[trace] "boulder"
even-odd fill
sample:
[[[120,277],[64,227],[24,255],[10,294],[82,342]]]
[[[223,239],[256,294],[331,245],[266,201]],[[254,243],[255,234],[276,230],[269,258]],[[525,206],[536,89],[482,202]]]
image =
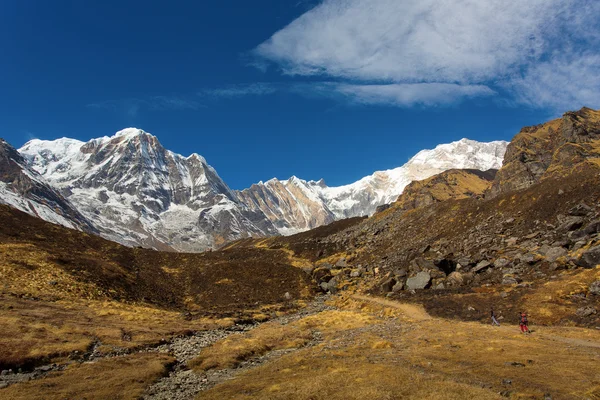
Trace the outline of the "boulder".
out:
[[[347,258],[341,258],[336,262],[335,266],[339,268],[343,268],[347,266],[348,265],[346,259]]]
[[[510,276],[504,276],[502,280],[502,284],[505,285],[509,285],[518,284],[518,280],[513,276],[509,275]]]
[[[392,292],[394,292],[395,293],[400,291],[403,290],[404,286],[404,283],[402,282],[397,282],[392,288]]]
[[[406,268],[399,268],[401,269],[396,269],[393,274],[399,277],[406,277],[408,274],[408,272]]]
[[[463,285],[465,281],[462,273],[454,271],[447,278],[447,282],[452,286],[461,286]]]
[[[567,250],[562,247],[551,247],[547,249],[541,254],[546,258],[547,261],[551,262],[555,262],[558,258],[563,257],[567,255]]]
[[[584,268],[589,268],[587,269],[595,268],[600,262],[600,245],[593,247],[584,252],[576,263],[580,266]]]
[[[504,258],[500,258],[496,260],[495,259],[494,266],[496,268],[501,268],[499,269],[507,268],[511,263],[512,262]]]
[[[576,230],[582,227],[585,220],[581,217],[576,216],[572,216],[565,218],[565,219],[557,229],[563,232],[567,232]]]
[[[596,308],[595,308],[591,306],[585,306],[587,307],[582,307],[578,309],[577,308],[576,314],[577,316],[582,317],[588,317],[592,315],[595,315],[597,312]]]
[[[589,294],[594,295],[600,296],[600,280],[592,283],[589,287]]]
[[[492,265],[489,261],[485,260],[484,260],[480,262],[473,268],[472,272],[477,273],[481,272],[486,269],[487,269]]]
[[[424,289],[428,287],[431,281],[431,277],[428,271],[421,271],[415,277],[409,278],[406,282],[406,289],[409,290]]]
[[[585,203],[581,203],[569,210],[569,215],[574,216],[585,216],[593,211],[591,207],[587,206]]]
[[[592,235],[598,233],[600,233],[600,220],[595,220],[588,224],[583,230],[586,234],[588,234]]]
[[[362,268],[357,268],[359,269],[352,270],[350,273],[350,277],[353,278],[361,277],[364,271],[363,272]]]

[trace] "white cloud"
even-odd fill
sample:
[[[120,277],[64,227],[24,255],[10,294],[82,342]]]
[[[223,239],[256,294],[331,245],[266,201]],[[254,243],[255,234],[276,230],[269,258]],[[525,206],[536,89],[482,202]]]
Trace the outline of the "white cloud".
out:
[[[252,83],[250,84],[244,84],[230,85],[222,88],[206,89],[199,92],[198,95],[203,96],[207,96],[221,98],[234,98],[248,96],[255,96],[275,93],[278,89],[277,85],[272,83]]]
[[[512,90],[511,94],[533,106],[581,106],[578,102],[600,100],[598,80],[593,76],[585,76],[594,70],[585,60],[591,61],[600,54],[600,2],[593,0],[327,0],[304,14],[253,50],[259,60],[266,60],[277,64],[285,74],[333,78],[351,86],[346,89],[371,102],[376,102],[377,93],[381,94],[381,102],[405,106],[417,103],[446,103],[449,97],[459,100],[461,91],[468,97],[473,95],[467,88],[489,87]],[[597,94],[587,93],[581,87],[566,91],[560,101],[536,101],[535,93],[555,92],[557,82],[551,82],[551,75],[556,79],[569,79],[571,83],[586,79]],[[444,86],[431,86],[425,95],[414,87],[391,87],[363,86],[367,84],[438,84],[455,85],[457,96],[449,96]],[[440,95],[439,102],[433,101],[434,91]],[[553,60],[556,53],[561,54],[559,62]],[[392,93],[401,93],[400,98]]]
[[[479,85],[463,85],[440,83],[420,83],[416,84],[361,85],[345,84],[338,84],[333,87],[336,92],[346,97],[356,103],[374,105],[380,104],[387,105],[392,105],[402,107],[408,107],[416,105],[427,106],[441,106],[454,104],[466,98],[482,97],[492,95],[496,92],[485,86]]]

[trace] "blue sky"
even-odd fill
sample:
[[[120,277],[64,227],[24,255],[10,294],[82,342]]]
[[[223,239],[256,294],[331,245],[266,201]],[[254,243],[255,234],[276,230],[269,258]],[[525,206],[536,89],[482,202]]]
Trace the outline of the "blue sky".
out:
[[[169,149],[185,155],[195,152],[202,154],[232,188],[240,189],[258,181],[295,175],[305,179],[324,178],[329,185],[346,184],[378,170],[400,166],[419,150],[465,137],[483,141],[512,138],[522,126],[536,124],[581,106],[600,107],[600,2],[581,0],[488,0],[457,0],[453,2],[397,0],[256,0],[223,0],[216,2],[180,1],[121,1],[9,0],[0,2],[0,135],[18,148],[31,138],[52,139],[65,136],[86,140],[133,126],[152,132]]]

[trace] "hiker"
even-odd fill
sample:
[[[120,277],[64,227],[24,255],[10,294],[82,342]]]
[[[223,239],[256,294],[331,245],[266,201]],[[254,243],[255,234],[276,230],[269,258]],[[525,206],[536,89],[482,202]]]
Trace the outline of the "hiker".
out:
[[[496,318],[495,313],[492,307],[491,310],[491,317],[492,325],[500,326],[500,325]]]
[[[527,316],[525,312],[522,312],[520,316],[520,323],[519,321],[520,328],[522,333],[530,333],[529,329],[528,328],[528,321]]]

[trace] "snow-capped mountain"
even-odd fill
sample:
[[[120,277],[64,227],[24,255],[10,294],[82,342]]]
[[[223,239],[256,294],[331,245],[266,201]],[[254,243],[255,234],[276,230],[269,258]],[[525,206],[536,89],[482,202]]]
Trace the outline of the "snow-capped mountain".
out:
[[[66,138],[50,141],[33,140],[9,157],[20,159],[17,163],[25,176],[48,189],[32,201],[29,194],[9,188],[6,179],[0,186],[0,199],[21,209],[44,208],[34,214],[50,221],[85,230],[95,230],[106,238],[128,245],[180,251],[201,251],[239,238],[289,234],[313,228],[342,218],[373,214],[378,206],[394,201],[410,182],[426,178],[449,169],[477,169],[484,170],[500,168],[507,142],[481,143],[465,139],[420,152],[402,167],[386,171],[379,171],[347,186],[329,187],[322,181],[306,181],[295,177],[282,181],[275,179],[259,183],[241,191],[232,191],[202,156],[195,154],[185,157],[166,150],[153,135],[136,128],[127,128],[113,135],[84,142]],[[63,212],[56,206],[61,198],[64,203]]]
[[[139,129],[131,128],[117,132],[113,137],[105,137],[85,142],[65,138],[52,141],[31,140],[19,150],[31,166],[75,205],[107,238],[129,245],[138,245],[182,251],[199,251],[235,239],[251,236],[263,236],[277,234],[275,228],[261,212],[250,211],[241,203],[204,158],[196,154],[185,157],[166,150],[155,137]]]
[[[19,152],[2,139],[0,139],[0,204],[6,204],[25,212],[51,222],[72,228],[93,232],[97,232],[90,222],[67,200],[57,191],[50,186],[38,173],[30,168]]]
[[[327,187],[323,181],[305,181],[295,177],[282,181],[275,179],[253,185],[249,188],[237,193],[238,198],[252,210],[261,211],[272,221],[282,234],[313,228],[337,219],[373,214],[378,206],[395,201],[407,185],[413,181],[425,179],[449,169],[476,169],[481,170],[500,169],[508,142],[498,141],[483,143],[467,139],[463,139],[452,143],[439,145],[435,149],[421,151],[401,167],[385,171],[379,171],[354,183],[338,187]]]

